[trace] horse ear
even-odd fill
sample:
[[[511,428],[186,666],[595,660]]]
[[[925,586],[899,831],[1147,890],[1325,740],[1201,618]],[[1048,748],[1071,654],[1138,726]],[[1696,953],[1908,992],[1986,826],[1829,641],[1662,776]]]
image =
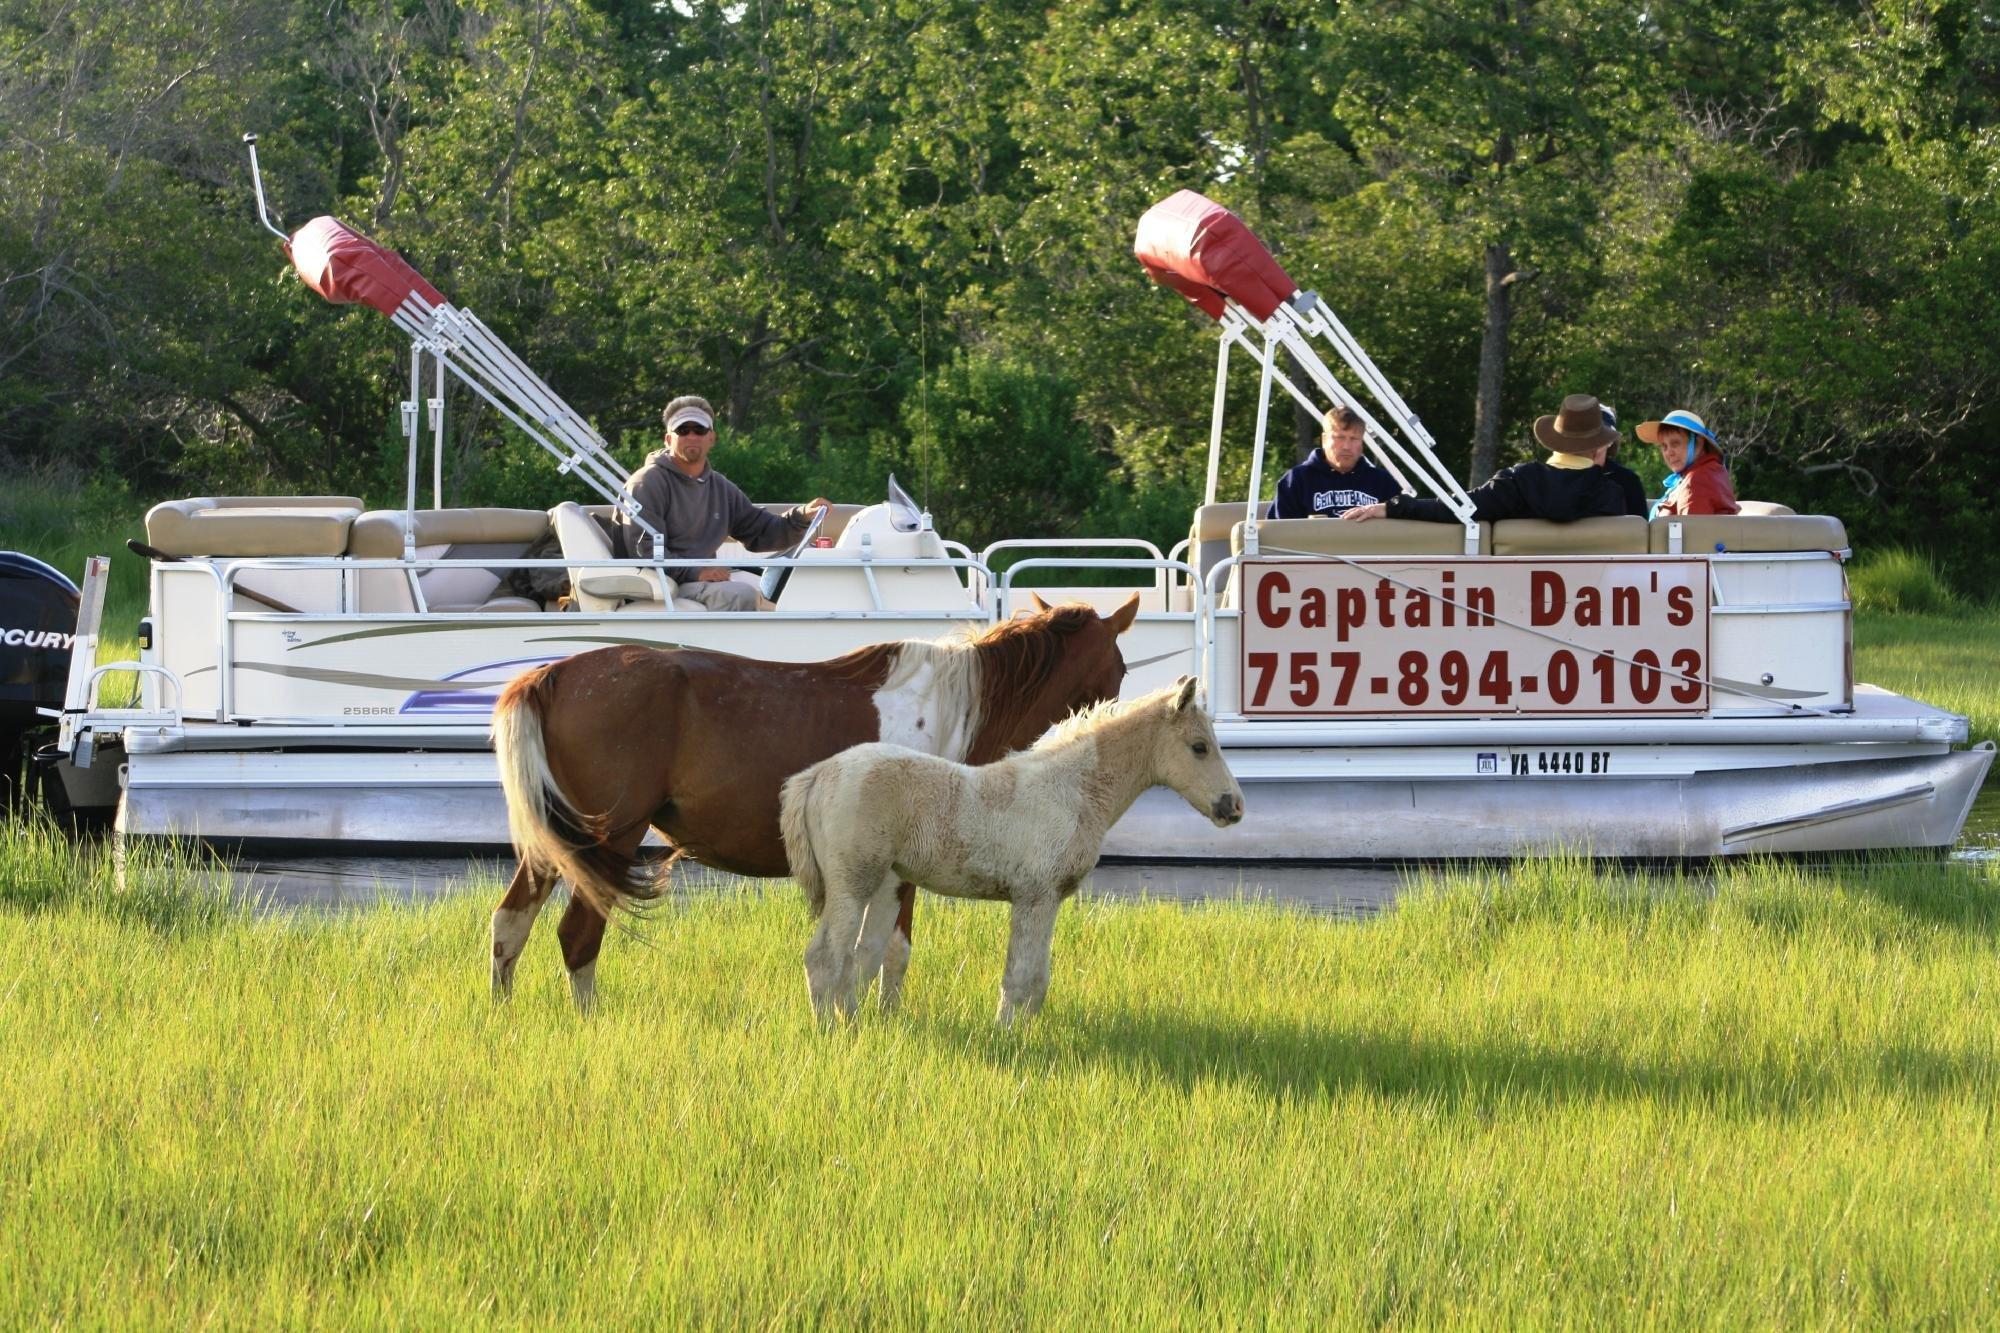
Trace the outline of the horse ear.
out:
[[[1198,683],[1194,677],[1184,675],[1180,682],[1180,689],[1175,701],[1175,712],[1183,711],[1189,707],[1194,699]]]
[[[1037,592],[1030,590],[1029,595],[1034,606],[1038,612],[1046,613],[1053,609]]]
[[[1105,619],[1115,635],[1123,634],[1134,623],[1139,607],[1141,593],[1135,591],[1126,602]]]

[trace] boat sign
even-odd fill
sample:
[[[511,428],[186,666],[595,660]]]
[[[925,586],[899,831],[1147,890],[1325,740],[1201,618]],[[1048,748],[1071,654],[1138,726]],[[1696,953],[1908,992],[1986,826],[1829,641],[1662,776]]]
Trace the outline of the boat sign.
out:
[[[1699,557],[1485,557],[1473,559],[1250,560],[1242,565],[1242,710],[1247,716],[1699,714],[1709,706],[1709,594],[1707,562]]]

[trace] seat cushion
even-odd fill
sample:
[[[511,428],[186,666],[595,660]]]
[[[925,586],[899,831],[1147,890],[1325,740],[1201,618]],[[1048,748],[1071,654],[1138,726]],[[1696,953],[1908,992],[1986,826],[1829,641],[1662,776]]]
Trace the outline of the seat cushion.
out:
[[[346,550],[350,529],[361,513],[360,501],[351,497],[307,496],[303,497],[204,497],[164,502],[153,507],[144,519],[148,543],[167,554],[185,556],[336,556]]]
[[[476,608],[477,612],[497,614],[540,614],[543,609],[540,604],[530,599],[511,595],[502,595],[490,599]]]
[[[1364,521],[1305,518],[1260,521],[1257,527],[1261,552],[1275,554],[1327,554],[1357,556],[1434,555],[1464,555],[1465,530],[1460,524],[1384,518]],[[1230,553],[1242,554],[1244,525],[1239,521],[1231,530]],[[1488,540],[1487,524],[1480,524],[1480,546],[1483,553]]]
[[[1681,525],[1683,554],[1803,552],[1836,552],[1848,549],[1848,539],[1841,519],[1823,515],[1737,515],[1664,517],[1652,520],[1650,527],[1651,549],[1656,553],[1668,553],[1671,548],[1671,525]]]
[[[1577,554],[1645,554],[1648,548],[1647,520],[1638,516],[1624,515],[1612,517],[1592,517],[1561,524],[1539,519],[1504,519],[1492,524],[1492,554],[1499,556]]]
[[[465,552],[465,558],[502,553],[502,547],[517,552],[540,539],[549,531],[550,517],[546,511],[502,508],[410,510],[370,510],[355,521],[347,553],[360,558],[399,558],[403,553],[403,533],[406,516],[414,523],[416,545],[488,548]]]

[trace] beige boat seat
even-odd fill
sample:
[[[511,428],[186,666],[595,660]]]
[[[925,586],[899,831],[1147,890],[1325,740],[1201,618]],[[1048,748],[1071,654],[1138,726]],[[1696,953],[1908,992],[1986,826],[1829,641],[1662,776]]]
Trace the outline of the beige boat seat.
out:
[[[352,525],[362,511],[363,501],[351,496],[222,496],[167,501],[154,506],[144,518],[147,544],[171,556],[228,558],[335,557],[344,551]],[[275,609],[271,603],[302,612],[334,612],[341,609],[341,577],[336,569],[245,569],[233,574],[234,586],[260,595],[259,601],[239,596],[233,599],[234,610],[264,613]],[[172,577],[207,578],[207,573],[192,569]]]
[[[1358,522],[1337,519],[1309,518],[1262,520],[1257,526],[1260,551],[1270,554],[1322,554],[1360,557],[1418,555],[1456,556],[1465,554],[1465,530],[1460,524],[1384,518]],[[1242,554],[1244,524],[1239,521],[1230,530],[1229,553]],[[1490,525],[1479,524],[1479,553],[1487,553],[1491,540]]]
[[[1206,580],[1209,570],[1231,553],[1232,530],[1244,520],[1245,508],[1243,501],[1205,504],[1196,509],[1189,533],[1188,560],[1202,580]]]
[[[1848,538],[1841,519],[1823,515],[1734,515],[1660,517],[1650,521],[1650,549],[1655,554],[1771,553],[1794,552],[1840,552],[1848,549]],[[1674,539],[1676,526],[1681,531],[1677,550]]]
[[[1493,522],[1491,553],[1497,556],[1622,554],[1645,554],[1648,550],[1647,520],[1635,515],[1586,518],[1563,524],[1540,519],[1506,519]]]
[[[866,506],[842,503],[830,504],[828,516],[819,535],[831,541],[838,541],[850,520]],[[609,504],[591,504],[578,506],[608,527],[614,520],[614,507]],[[772,513],[783,514],[797,507],[797,503],[758,502],[758,507]],[[638,552],[640,559],[648,556],[650,552]]]
[[[1739,505],[1739,516],[1791,516],[1797,511],[1783,503],[1756,500],[1740,500]]]
[[[593,514],[574,502],[565,502],[548,511],[565,560],[569,561],[573,605],[582,612],[660,612],[672,607],[680,611],[703,612],[707,609],[699,602],[673,596],[676,584],[659,570],[624,567],[594,567],[594,563],[613,559],[610,542]]]
[[[1409,556],[1464,556],[1465,530],[1460,524],[1384,518],[1357,522],[1338,519],[1261,519],[1257,526],[1260,553],[1268,555],[1332,555],[1359,558]],[[1220,593],[1219,604],[1226,607],[1236,604],[1239,577],[1233,570]],[[1229,552],[1239,557],[1243,552],[1245,523],[1238,521],[1230,529]],[[1483,555],[1490,541],[1489,524],[1478,524],[1478,545]]]
[[[347,554],[358,559],[400,559],[404,553],[404,527],[410,522],[416,559],[520,558],[549,532],[549,516],[541,510],[501,508],[465,508],[421,510],[375,510],[359,516],[350,532]],[[499,593],[508,569],[504,564],[498,567],[433,568],[415,571],[425,609],[432,612],[537,613],[542,607],[532,599]],[[363,612],[399,614],[417,610],[407,570],[371,569],[357,573],[357,609]]]
[[[225,496],[166,501],[154,506],[144,518],[148,544],[170,555],[198,557],[219,556],[259,557],[340,555],[345,549],[350,528],[365,506],[359,498],[346,496],[265,497]]]

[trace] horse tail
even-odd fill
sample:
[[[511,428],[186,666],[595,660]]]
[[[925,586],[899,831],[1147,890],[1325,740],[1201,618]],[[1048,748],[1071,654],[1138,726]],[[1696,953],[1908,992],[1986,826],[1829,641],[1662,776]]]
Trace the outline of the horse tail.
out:
[[[630,862],[605,846],[606,816],[580,814],[559,786],[548,764],[544,725],[555,691],[555,663],[519,675],[504,688],[494,705],[491,734],[507,806],[509,831],[519,861],[530,869],[566,878],[573,892],[607,916],[616,907],[660,896],[659,879],[638,874]]]
[[[817,919],[823,914],[826,897],[825,881],[813,846],[813,823],[811,805],[815,784],[830,761],[824,761],[788,778],[781,789],[781,835],[792,874],[805,893],[812,918]]]

